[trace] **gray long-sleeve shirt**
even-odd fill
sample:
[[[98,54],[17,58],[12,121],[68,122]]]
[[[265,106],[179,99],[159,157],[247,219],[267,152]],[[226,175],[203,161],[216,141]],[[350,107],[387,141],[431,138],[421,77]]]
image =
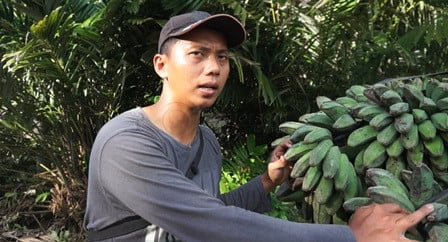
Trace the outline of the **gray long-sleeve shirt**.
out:
[[[96,138],[90,157],[87,204],[85,222],[87,230],[99,230],[124,218],[137,215],[154,224],[148,227],[108,241],[154,241],[153,234],[159,227],[168,232],[179,240],[190,242],[195,241],[310,241],[355,241],[348,226],[303,224],[270,217],[259,213],[268,211],[271,207],[269,196],[264,190],[259,177],[252,180],[238,189],[226,194],[219,194],[219,183],[221,171],[221,156],[220,147],[213,132],[205,126],[200,126],[204,139],[203,154],[200,161],[197,174],[190,180],[185,175],[199,147],[199,139],[197,135],[191,146],[183,145],[158,128],[147,119],[140,108],[135,108],[116,117],[107,123],[100,131]]]

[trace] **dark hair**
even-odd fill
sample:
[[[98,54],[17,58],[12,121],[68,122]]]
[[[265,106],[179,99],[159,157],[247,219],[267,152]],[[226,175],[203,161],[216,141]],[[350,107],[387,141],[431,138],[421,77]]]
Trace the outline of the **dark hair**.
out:
[[[160,54],[168,54],[171,47],[173,45],[180,39],[172,37],[168,39],[161,45],[160,52]]]

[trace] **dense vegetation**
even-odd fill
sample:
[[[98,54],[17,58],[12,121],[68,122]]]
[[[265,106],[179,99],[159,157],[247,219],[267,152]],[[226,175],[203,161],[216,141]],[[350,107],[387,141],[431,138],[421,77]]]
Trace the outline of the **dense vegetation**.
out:
[[[230,189],[259,173],[265,166],[264,162],[270,150],[269,143],[279,135],[278,124],[286,120],[297,120],[300,115],[317,109],[314,101],[317,94],[333,98],[342,95],[349,86],[356,84],[372,84],[385,78],[442,71],[447,70],[448,48],[448,3],[443,0],[319,0],[240,1],[228,0],[89,0],[0,0],[0,121],[0,231],[24,231],[31,228],[56,231],[60,241],[71,235],[58,231],[71,231],[72,240],[81,230],[85,199],[87,166],[90,149],[96,133],[105,122],[117,114],[133,107],[151,104],[160,92],[160,81],[152,70],[151,59],[156,50],[158,34],[164,22],[172,15],[196,9],[234,14],[244,22],[248,32],[248,39],[244,45],[234,51],[232,58],[233,72],[223,93],[216,105],[204,114],[203,121],[212,127],[219,137],[226,160],[223,174],[222,191]],[[270,215],[290,219],[290,208],[276,203],[276,210]]]

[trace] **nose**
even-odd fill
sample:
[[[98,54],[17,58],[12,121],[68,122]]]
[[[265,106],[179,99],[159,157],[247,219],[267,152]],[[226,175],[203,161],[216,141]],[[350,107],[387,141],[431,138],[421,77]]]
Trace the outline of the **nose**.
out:
[[[222,68],[220,63],[217,57],[212,55],[211,54],[208,58],[206,67],[206,71],[207,75],[219,76],[221,68]]]

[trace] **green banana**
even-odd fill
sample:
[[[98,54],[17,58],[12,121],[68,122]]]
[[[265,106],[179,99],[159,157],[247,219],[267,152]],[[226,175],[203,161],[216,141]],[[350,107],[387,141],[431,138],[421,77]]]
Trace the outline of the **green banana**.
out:
[[[407,134],[411,129],[414,123],[413,116],[412,114],[408,113],[404,113],[397,117],[396,117],[394,122],[395,128],[400,134]]]
[[[441,156],[437,157],[430,156],[429,159],[429,164],[436,169],[440,171],[446,171],[448,168],[448,153],[446,149],[443,152],[443,154]]]
[[[407,149],[406,155],[406,159],[409,167],[412,168],[421,163],[424,162],[424,148],[422,143],[420,142],[414,149],[408,150]]]
[[[445,188],[447,184],[448,186],[448,172],[434,172],[435,179],[436,177],[437,179],[437,180],[441,181],[445,186]]]
[[[271,142],[270,146],[273,147],[279,146],[278,145],[286,140],[290,139],[290,135],[286,135],[281,137],[275,139],[275,140]]]
[[[319,182],[314,192],[314,199],[316,199],[318,203],[322,204],[326,203],[332,194],[333,192],[333,181],[334,180],[323,177],[322,177]]]
[[[366,107],[370,106],[374,105],[373,104],[366,102],[358,102],[358,103],[354,105],[349,108],[349,112],[352,116],[357,117],[360,110]]]
[[[392,142],[396,140],[399,135],[394,126],[394,124],[390,124],[382,130],[378,132],[377,137],[377,141],[384,146],[389,146]]]
[[[401,102],[403,101],[400,95],[395,91],[390,89],[390,90],[385,91],[380,97],[380,101],[387,107],[399,102]]]
[[[377,97],[381,97],[384,93],[390,90],[392,90],[384,84],[380,83],[377,83],[375,84],[368,88],[368,89],[372,89],[375,94]]]
[[[431,228],[428,233],[429,239],[433,242],[443,242],[448,241],[448,224],[444,223],[438,222],[431,226]]]
[[[419,141],[418,128],[416,124],[413,124],[410,130],[407,134],[401,134],[400,136],[400,140],[404,148],[408,150],[413,149],[418,145]]]
[[[365,150],[366,149],[363,149],[356,155],[354,163],[354,167],[357,174],[364,174],[365,167],[363,163],[363,157]]]
[[[306,192],[308,192],[312,190],[316,187],[320,180],[322,176],[322,171],[320,166],[310,166],[305,174],[302,186],[302,190]]]
[[[397,193],[399,193],[407,197],[409,196],[409,192],[407,188],[395,175],[388,171],[384,169],[380,168],[369,168],[366,172],[366,182],[371,185],[374,186],[385,186]]]
[[[299,142],[294,144],[285,151],[284,158],[289,162],[296,162],[298,158],[299,158],[303,155],[309,151],[313,149],[317,146],[317,143],[309,144],[304,144],[303,142]]]
[[[429,120],[426,120],[418,124],[418,131],[421,138],[422,136],[423,140],[429,140],[434,139],[437,133],[437,130],[433,123]]]
[[[329,224],[331,221],[331,214],[330,216],[324,206],[318,203],[314,195],[313,197],[312,205],[313,211],[313,219],[314,223],[321,224]]]
[[[372,102],[377,104],[380,105],[382,104],[379,98],[376,94],[373,89],[373,86],[371,86],[367,88],[363,91],[363,94],[366,98]]]
[[[356,172],[354,167],[352,163],[350,162],[348,162],[349,169],[348,178],[349,181],[347,186],[344,191],[344,200],[347,200],[354,197],[358,196],[358,180]]]
[[[349,109],[353,106],[359,102],[354,99],[350,97],[344,96],[342,97],[336,98],[335,101],[348,108]]]
[[[434,180],[433,187],[433,194],[437,194],[441,193],[444,189],[436,180]],[[446,198],[440,198],[433,202],[437,202],[444,201],[442,202],[446,203]],[[434,170],[433,173],[434,175]],[[435,178],[435,175],[434,176]]]
[[[448,207],[446,204],[438,203],[432,203],[433,207],[434,207],[434,211],[432,212],[426,217],[428,221],[432,222],[436,222],[441,221],[448,220]]]
[[[409,188],[410,192],[409,197],[412,202],[415,206],[421,206],[423,202],[424,202],[433,196],[433,191],[434,177],[432,171],[425,163],[421,163],[416,165],[416,166],[413,170],[411,180],[411,185]]]
[[[340,191],[344,191],[350,181],[349,179],[350,177],[350,167],[348,158],[343,152],[340,157],[340,165],[333,179],[334,181],[334,185],[336,190]]]
[[[379,106],[375,105],[369,105],[371,106],[367,106],[359,110],[359,111],[356,116],[362,119],[367,122],[371,122],[369,121],[374,118],[377,115],[383,113],[387,113],[387,111],[383,108]]]
[[[403,87],[403,96],[406,102],[413,108],[419,108],[420,103],[422,102],[424,98],[424,94],[423,93],[417,86],[410,84],[405,84]]]
[[[344,201],[344,198],[342,193],[338,192],[333,192],[333,193],[326,203],[322,205],[326,210],[326,211],[329,215],[333,215],[337,213],[337,212],[341,207]]]
[[[354,98],[354,96],[358,95],[362,95],[364,90],[367,88],[365,86],[357,85],[353,85],[349,87],[350,88],[346,90],[346,94],[351,97]]]
[[[402,157],[400,156],[396,158],[392,157],[388,157],[388,158],[385,165],[385,169],[391,173],[398,178],[400,177],[400,171],[406,168],[406,164]]]
[[[439,84],[439,81],[435,79],[431,79],[426,82],[425,91],[425,96],[427,97],[431,97],[432,93],[434,89],[438,88]]]
[[[425,97],[424,97],[421,103],[420,102],[419,108],[423,110],[430,115],[438,111],[438,108],[436,104],[431,98]]]
[[[301,187],[303,183],[304,177],[296,177],[298,178],[294,178],[290,179],[291,187],[292,190],[294,191],[300,189],[301,189]]]
[[[394,117],[400,116],[401,114],[409,112],[410,108],[409,109],[409,104],[404,102],[399,102],[394,104],[389,107],[389,114]]]
[[[427,114],[424,110],[420,109],[412,109],[412,114],[414,118],[414,122],[418,124],[419,124],[428,119],[428,115]]]
[[[311,155],[309,159],[309,162],[310,166],[317,166],[321,164],[321,163],[324,159],[327,153],[333,145],[333,143],[331,139],[325,139],[327,140],[320,141],[318,145],[311,151]]]
[[[350,114],[345,114],[341,116],[334,122],[334,123],[332,127],[334,130],[339,131],[341,132],[350,130],[356,127],[357,126],[357,122],[354,120]]]
[[[380,166],[386,161],[387,157],[386,151],[385,147],[375,140],[366,148],[364,153],[363,156],[363,163],[364,167],[369,168],[378,167]]]
[[[332,146],[327,153],[322,163],[323,175],[325,178],[330,179],[334,177],[340,165],[340,158],[341,154],[340,150],[338,146]]]
[[[430,98],[435,102],[446,97],[448,97],[448,84],[443,82],[440,82],[438,86],[438,88],[434,89],[431,94]]]
[[[446,98],[443,98],[437,101],[436,104],[437,108],[440,110],[448,110],[448,97],[444,97]]]
[[[338,119],[341,116],[349,113],[348,109],[344,106],[335,101],[329,101],[322,103],[319,109],[325,113],[326,113],[328,117],[329,117],[334,121]]]
[[[391,157],[396,158],[400,156],[404,150],[404,148],[402,144],[401,143],[400,139],[396,139],[395,141],[386,148],[386,152],[389,157]]]
[[[316,103],[319,109],[320,109],[322,104],[326,102],[332,101],[333,100],[325,96],[317,96],[316,99]]]
[[[412,173],[414,173],[410,170],[405,170],[407,169],[400,171],[400,180],[402,180],[404,184],[408,187],[411,187],[412,185]]]
[[[332,135],[330,131],[327,129],[323,128],[319,128],[312,131],[305,135],[304,140],[303,138],[303,143],[308,144],[317,143],[324,140],[331,139],[332,139]]]
[[[279,125],[279,130],[284,133],[289,135],[293,133],[296,129],[302,126],[306,125],[306,124],[299,122],[291,121],[287,121],[282,123]]]
[[[376,129],[377,131],[381,130],[388,125],[392,123],[393,119],[391,115],[388,113],[381,113],[377,115],[370,120],[369,125]]]
[[[437,130],[439,130],[443,132],[447,132],[448,130],[448,114],[443,112],[439,112],[431,115],[430,118]]]
[[[290,139],[292,143],[296,143],[302,141],[307,134],[317,129],[323,129],[323,128],[312,125],[309,125],[307,124],[298,128],[290,135]]]
[[[293,178],[303,177],[306,173],[309,167],[310,167],[309,162],[309,158],[311,155],[311,151],[309,151],[300,157],[294,165],[292,170],[290,174],[290,177]]]
[[[373,200],[369,197],[354,197],[347,200],[343,203],[343,208],[344,208],[346,212],[353,213],[358,209],[361,207],[366,206],[367,206],[373,203]]]
[[[389,203],[393,203],[397,204],[407,211],[411,212],[415,211],[415,208],[412,202],[405,196],[399,193],[396,193],[389,188],[385,186],[372,186],[367,189],[367,193],[370,198],[375,202],[380,204]]]
[[[358,196],[366,196],[366,192],[367,186],[364,180],[364,179],[359,176],[357,176],[358,193]]]
[[[304,123],[314,125],[325,128],[331,128],[334,122],[334,121],[323,112],[319,111],[319,112],[303,114],[303,115],[299,117],[299,121]]]
[[[442,139],[440,136],[436,135],[436,136],[434,139],[430,140],[425,140],[423,143],[426,150],[429,153],[430,157],[439,157],[443,155],[445,149],[443,148],[445,147]]]
[[[438,134],[444,141],[444,142],[448,144],[448,132],[438,132]]]
[[[349,136],[347,141],[347,145],[351,147],[354,147],[365,144],[375,139],[377,135],[378,131],[376,131],[373,127],[369,125],[365,125],[365,126],[359,128],[353,131]]]

